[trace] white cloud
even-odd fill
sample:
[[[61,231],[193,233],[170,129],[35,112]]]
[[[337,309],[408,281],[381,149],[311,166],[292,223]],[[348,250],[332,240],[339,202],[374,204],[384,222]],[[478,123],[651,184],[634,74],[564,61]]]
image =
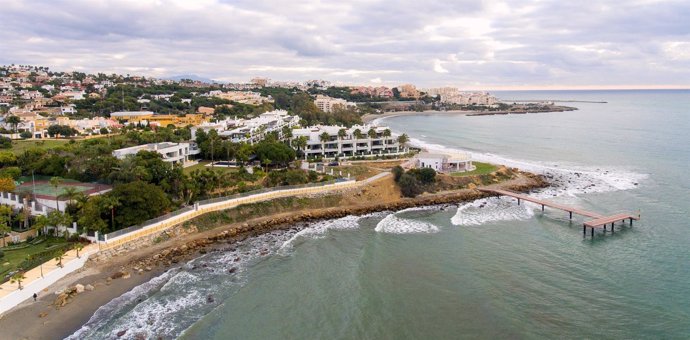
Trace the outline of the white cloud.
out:
[[[395,84],[411,82],[421,86],[481,84],[487,85],[545,85],[686,84],[690,78],[690,29],[686,22],[690,14],[690,3],[665,1],[651,3],[645,0],[623,3],[612,0],[601,1],[595,6],[583,6],[578,2],[530,1],[484,1],[402,0],[394,6],[383,0],[325,1],[309,0],[288,3],[278,0],[257,1],[241,0],[132,0],[14,1],[3,1],[0,17],[1,63],[38,64],[60,70],[79,69],[96,72],[140,73],[151,76],[190,74],[231,81],[245,81],[254,75],[283,80],[299,80],[323,78],[337,82],[362,82]]]
[[[442,61],[438,59],[434,59],[433,62],[433,70],[437,73],[448,73],[449,71],[443,67],[442,62]]]

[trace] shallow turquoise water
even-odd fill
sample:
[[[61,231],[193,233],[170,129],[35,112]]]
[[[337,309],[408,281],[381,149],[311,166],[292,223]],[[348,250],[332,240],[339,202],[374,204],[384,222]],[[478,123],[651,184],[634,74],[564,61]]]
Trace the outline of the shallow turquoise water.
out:
[[[582,217],[569,221],[565,213],[528,205],[519,206],[509,199],[490,199],[460,206],[434,207],[321,222],[286,232],[266,235],[232,249],[208,255],[167,274],[105,306],[75,337],[105,337],[127,327],[129,334],[161,335],[189,339],[306,339],[325,338],[356,339],[469,338],[690,338],[690,237],[688,227],[690,216],[690,180],[687,175],[690,159],[690,91],[581,91],[498,93],[501,98],[603,100],[608,104],[571,103],[581,110],[562,113],[477,117],[445,115],[396,117],[383,121],[397,131],[407,132],[418,144],[433,149],[460,149],[472,152],[475,158],[514,165],[550,176],[557,185],[534,195],[605,213],[640,209],[643,219],[632,228],[619,226],[615,234],[598,232],[594,238],[582,236]]]

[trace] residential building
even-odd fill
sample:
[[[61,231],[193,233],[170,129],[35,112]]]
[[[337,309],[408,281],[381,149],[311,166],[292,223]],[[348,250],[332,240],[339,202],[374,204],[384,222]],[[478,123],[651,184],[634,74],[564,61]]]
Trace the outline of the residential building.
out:
[[[305,148],[301,150],[304,154],[305,158],[318,157],[323,157],[327,158],[395,154],[403,152],[397,140],[397,136],[393,135],[388,127],[380,127],[369,125],[358,125],[348,128],[340,126],[332,126],[319,125],[311,127],[301,128],[292,130],[293,138],[293,145],[295,140],[302,137],[306,138],[307,144]],[[324,135],[328,135],[327,141],[322,139]]]
[[[267,85],[270,80],[267,78],[259,77],[255,77],[250,80],[250,83],[257,86],[264,87]]]
[[[276,110],[264,113],[255,118],[247,120],[243,119],[226,119],[223,130],[217,130],[220,136],[228,139],[235,143],[242,142],[253,144],[262,140],[270,133],[277,133],[279,139],[283,139],[283,127],[291,128],[299,124],[299,117],[290,115],[284,110]]]
[[[321,110],[325,112],[330,113],[338,106],[345,107],[349,106],[353,106],[354,104],[346,101],[346,100],[338,98],[333,98],[328,96],[322,95],[317,95],[314,104]]]
[[[415,165],[418,168],[431,168],[438,172],[449,173],[471,171],[475,169],[474,165],[472,164],[472,160],[469,154],[462,153],[450,154],[443,154],[423,152],[414,157],[416,158]]]
[[[196,143],[191,142],[187,143],[176,143],[165,142],[161,143],[154,143],[114,150],[112,153],[115,158],[123,159],[131,155],[135,155],[140,151],[150,151],[158,153],[162,156],[162,161],[172,164],[180,164],[183,166],[191,165],[190,160],[192,157],[200,153],[200,151]]]
[[[412,98],[417,99],[420,97],[420,93],[413,84],[405,84],[397,87],[401,98]]]
[[[207,120],[203,114],[186,114],[182,116],[166,114],[156,114],[151,111],[123,111],[111,113],[110,117],[114,119],[122,121],[128,125],[135,125],[139,124],[165,127],[169,125],[180,127],[191,125],[195,126],[201,124]]]
[[[209,93],[208,96],[211,96],[245,104],[254,105],[260,105],[267,102],[272,104],[273,99],[269,97],[262,97],[260,93],[256,92],[248,91],[231,91],[227,92],[215,91],[211,91],[214,93]]]
[[[426,90],[428,94],[433,97],[439,96],[442,103],[465,105],[495,106],[498,102],[497,98],[491,95],[487,92],[461,92],[458,88],[450,87],[445,87],[441,88],[432,88]]]

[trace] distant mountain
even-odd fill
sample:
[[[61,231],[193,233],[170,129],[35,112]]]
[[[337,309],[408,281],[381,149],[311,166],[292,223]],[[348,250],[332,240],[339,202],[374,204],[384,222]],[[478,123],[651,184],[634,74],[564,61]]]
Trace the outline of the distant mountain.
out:
[[[194,81],[198,81],[208,83],[217,83],[217,81],[207,78],[202,77],[197,75],[175,75],[177,76],[172,76],[165,78],[169,80],[179,81],[183,79],[189,79]]]

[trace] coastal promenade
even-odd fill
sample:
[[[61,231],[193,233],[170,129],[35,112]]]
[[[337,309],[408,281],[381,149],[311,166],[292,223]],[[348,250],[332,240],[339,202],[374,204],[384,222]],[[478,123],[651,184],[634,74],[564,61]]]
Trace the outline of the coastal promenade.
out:
[[[203,204],[195,204],[191,209],[140,228],[90,245],[81,250],[78,258],[75,250],[68,251],[63,259],[63,267],[58,267],[55,261],[49,261],[24,273],[25,278],[22,282],[23,289],[18,289],[18,284],[7,282],[0,286],[0,315],[32,297],[34,293],[41,295],[45,289],[67,275],[82,268],[91,256],[96,255],[100,252],[112,249],[149,236],[160,233],[175,226],[207,213],[235,208],[240,205],[267,201],[280,198],[309,195],[327,194],[332,192],[356,188],[391,175],[391,172],[383,172],[361,181],[350,180],[317,186],[280,189],[259,193],[242,197],[222,198]]]
[[[516,198],[519,206],[521,201],[525,201],[541,205],[542,211],[547,207],[553,208],[565,211],[569,213],[569,217],[571,220],[574,214],[580,215],[591,218],[593,220],[586,221],[583,225],[583,234],[586,234],[587,228],[591,228],[591,235],[594,236],[594,229],[597,228],[606,231],[608,224],[611,224],[611,232],[614,233],[614,226],[616,222],[629,220],[630,226],[632,226],[633,220],[640,220],[639,212],[637,215],[630,213],[621,213],[608,216],[578,208],[539,199],[523,194],[507,190],[486,188],[485,187],[477,190],[487,193]]]

